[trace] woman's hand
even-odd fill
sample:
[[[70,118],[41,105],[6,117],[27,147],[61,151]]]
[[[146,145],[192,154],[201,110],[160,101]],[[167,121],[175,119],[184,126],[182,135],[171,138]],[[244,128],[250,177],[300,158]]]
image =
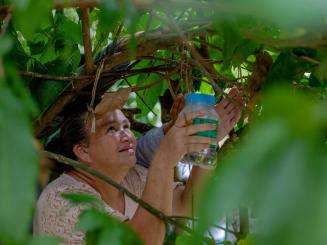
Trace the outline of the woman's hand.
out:
[[[193,125],[192,122],[194,118],[203,116],[206,112],[192,112],[187,114],[183,113],[179,114],[177,119],[173,125],[162,140],[159,150],[162,155],[166,160],[172,167],[176,166],[179,161],[186,153],[200,151],[209,148],[210,144],[214,144],[218,141],[215,139],[195,135],[197,132],[211,130],[217,130],[217,126],[212,124],[199,124]]]
[[[220,119],[219,125],[217,129],[218,131],[218,142],[228,135],[240,118],[243,104],[242,93],[238,88],[232,88],[228,94],[230,98],[225,98],[219,103],[215,107],[217,113]],[[184,98],[182,94],[178,94],[175,100],[170,112],[172,120],[163,127],[164,134],[167,134],[170,129],[174,124],[177,119],[178,115],[185,105]]]
[[[241,116],[243,101],[242,96],[242,92],[237,89],[238,88],[234,88],[232,89],[231,89],[228,95],[232,98],[232,100],[228,98],[224,98],[221,102],[216,105],[216,111],[220,119],[220,123],[218,127],[218,142],[228,135],[235,125],[239,120]]]

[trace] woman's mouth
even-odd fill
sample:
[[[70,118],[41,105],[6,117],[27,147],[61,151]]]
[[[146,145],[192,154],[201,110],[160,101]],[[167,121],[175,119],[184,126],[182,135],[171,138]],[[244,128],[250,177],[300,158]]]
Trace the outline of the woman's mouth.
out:
[[[127,152],[131,154],[135,152],[133,147],[130,145],[126,146],[124,146],[119,149],[118,152],[120,153]]]

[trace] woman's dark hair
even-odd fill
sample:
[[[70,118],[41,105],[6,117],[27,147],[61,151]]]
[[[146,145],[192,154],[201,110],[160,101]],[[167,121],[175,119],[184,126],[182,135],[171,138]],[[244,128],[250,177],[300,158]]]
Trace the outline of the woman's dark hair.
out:
[[[73,151],[73,147],[77,144],[81,143],[87,145],[89,142],[89,138],[87,126],[87,120],[88,112],[85,110],[80,110],[67,116],[59,130],[58,130],[45,146],[46,150],[59,154],[72,159],[77,160],[77,158]],[[56,178],[64,172],[70,172],[73,168],[68,165],[58,162],[56,162],[50,178],[52,180]]]
[[[80,143],[88,145],[89,136],[88,134],[87,125],[86,120],[87,122],[87,112],[81,112],[79,113],[70,115],[70,116],[63,124],[60,131],[60,135],[59,139],[62,145],[61,146],[62,150],[61,154],[69,158],[76,160],[77,158],[73,151],[73,148],[75,145]]]

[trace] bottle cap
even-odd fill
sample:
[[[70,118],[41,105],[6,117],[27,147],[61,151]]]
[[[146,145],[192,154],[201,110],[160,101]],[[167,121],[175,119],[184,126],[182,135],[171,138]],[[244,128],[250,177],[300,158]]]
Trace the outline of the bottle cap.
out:
[[[210,106],[214,106],[216,103],[216,98],[212,95],[205,94],[199,93],[190,93],[185,96],[185,100],[186,104],[191,104],[200,103],[205,104]]]

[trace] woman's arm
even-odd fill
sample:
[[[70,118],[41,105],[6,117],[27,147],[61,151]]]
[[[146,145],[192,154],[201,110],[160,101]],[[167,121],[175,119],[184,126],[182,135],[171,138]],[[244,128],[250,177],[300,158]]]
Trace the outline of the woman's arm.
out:
[[[193,135],[199,131],[212,130],[216,127],[210,124],[192,125],[187,125],[183,116],[179,117],[174,125],[165,136],[160,144],[159,148],[155,154],[150,167],[142,199],[157,209],[168,215],[172,215],[173,207],[173,188],[172,190],[174,168],[182,157],[188,150],[197,151],[208,148],[213,139],[196,136]],[[128,222],[147,244],[161,244],[163,241],[165,233],[165,226],[164,222],[141,207],[139,207],[136,212],[133,218]],[[203,111],[186,115],[186,117],[190,120],[198,116],[203,115]]]
[[[174,215],[182,215],[182,216],[191,214],[191,208],[193,204],[196,205],[196,200],[199,200],[197,196],[200,192],[203,185],[206,179],[210,178],[212,171],[193,166],[190,176],[184,187],[180,187],[176,188],[174,195]],[[218,128],[218,142],[228,135],[228,134],[239,120],[241,115],[241,108],[237,104],[232,101],[228,99],[223,99],[220,103],[216,105],[216,110],[218,114],[221,121]],[[235,89],[232,89],[229,94],[232,97],[240,104],[244,103],[243,102],[239,92]]]

